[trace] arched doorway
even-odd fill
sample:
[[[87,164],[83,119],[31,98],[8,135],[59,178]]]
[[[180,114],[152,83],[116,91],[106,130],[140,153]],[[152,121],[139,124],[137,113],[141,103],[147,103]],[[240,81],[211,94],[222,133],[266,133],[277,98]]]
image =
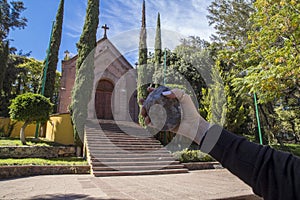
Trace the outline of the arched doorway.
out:
[[[114,86],[110,81],[106,80],[100,80],[97,87],[95,97],[95,104],[96,114],[98,119],[104,119],[111,120],[113,119],[111,103],[112,98],[112,94],[114,87]]]

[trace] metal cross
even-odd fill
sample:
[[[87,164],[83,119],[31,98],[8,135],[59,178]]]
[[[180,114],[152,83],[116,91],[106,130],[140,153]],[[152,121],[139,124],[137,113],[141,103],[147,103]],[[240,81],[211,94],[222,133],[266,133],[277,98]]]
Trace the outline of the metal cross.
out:
[[[104,38],[107,38],[107,30],[109,30],[109,28],[106,23],[104,26],[101,27],[104,29]]]

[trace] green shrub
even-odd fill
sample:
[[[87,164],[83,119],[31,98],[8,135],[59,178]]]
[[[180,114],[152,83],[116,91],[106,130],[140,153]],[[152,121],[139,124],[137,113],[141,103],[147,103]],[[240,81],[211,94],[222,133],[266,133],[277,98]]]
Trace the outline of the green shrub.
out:
[[[52,111],[52,106],[53,106],[50,102],[50,100],[42,95],[38,94],[30,93],[27,93],[19,95],[14,99],[13,98],[11,105],[9,106],[10,112],[9,110],[10,118],[18,121],[22,121],[30,123],[36,122],[40,122],[42,123],[47,121]]]
[[[44,97],[43,95],[31,93],[26,93],[24,94],[18,95],[14,100],[13,98],[11,105],[9,106],[10,112],[9,110],[10,117],[11,119],[19,121],[23,121],[24,123],[20,131],[20,138],[22,142],[25,146],[26,143],[25,138],[25,129],[27,125],[34,122],[38,122],[42,123],[46,122],[49,118],[52,111],[52,107],[53,105],[48,98]]]
[[[216,161],[209,155],[204,153],[199,150],[195,150],[183,149],[185,150],[174,152],[173,154],[176,159],[182,163],[191,162],[207,162]]]

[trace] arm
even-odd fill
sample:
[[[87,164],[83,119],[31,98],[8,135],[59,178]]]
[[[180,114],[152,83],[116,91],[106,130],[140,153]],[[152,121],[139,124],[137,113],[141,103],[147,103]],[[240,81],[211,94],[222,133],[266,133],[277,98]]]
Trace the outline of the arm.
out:
[[[202,150],[208,153],[221,163],[226,168],[250,186],[251,186],[255,194],[261,196],[265,199],[282,199],[286,200],[291,199],[300,199],[300,159],[290,154],[275,150],[267,146],[260,145],[247,141],[246,139],[233,134],[217,126],[214,126],[209,129],[201,143],[201,150]],[[216,144],[214,141],[217,139]]]
[[[182,90],[174,89],[171,94],[162,94],[169,98],[177,98],[181,104],[183,115],[180,126],[173,131],[191,139],[199,145],[201,151],[208,153],[221,163],[226,168],[250,186],[256,194],[267,200],[273,200],[277,199],[288,200],[300,199],[300,159],[290,154],[278,151],[266,146],[259,145],[248,141],[244,138],[231,133],[216,125],[211,126],[209,123],[200,116],[189,95],[185,94]],[[151,121],[144,112],[147,120],[149,124]]]

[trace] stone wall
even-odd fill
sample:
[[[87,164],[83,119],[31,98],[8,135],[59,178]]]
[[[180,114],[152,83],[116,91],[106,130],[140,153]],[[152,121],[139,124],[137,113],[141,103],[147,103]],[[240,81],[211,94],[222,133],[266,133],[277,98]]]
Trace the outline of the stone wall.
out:
[[[75,147],[71,146],[67,147],[61,146],[63,147],[56,147],[36,146],[23,146],[21,147],[0,147],[0,158],[48,158],[67,157],[71,157],[76,155],[76,152]]]
[[[89,174],[90,172],[90,166],[41,166],[37,166],[31,165],[33,166],[0,166],[0,179],[17,177],[21,177],[39,175],[44,175],[63,174]]]
[[[221,164],[218,162],[191,162],[187,163],[182,163],[184,166],[190,170],[197,170],[214,169],[221,169],[223,168]]]

